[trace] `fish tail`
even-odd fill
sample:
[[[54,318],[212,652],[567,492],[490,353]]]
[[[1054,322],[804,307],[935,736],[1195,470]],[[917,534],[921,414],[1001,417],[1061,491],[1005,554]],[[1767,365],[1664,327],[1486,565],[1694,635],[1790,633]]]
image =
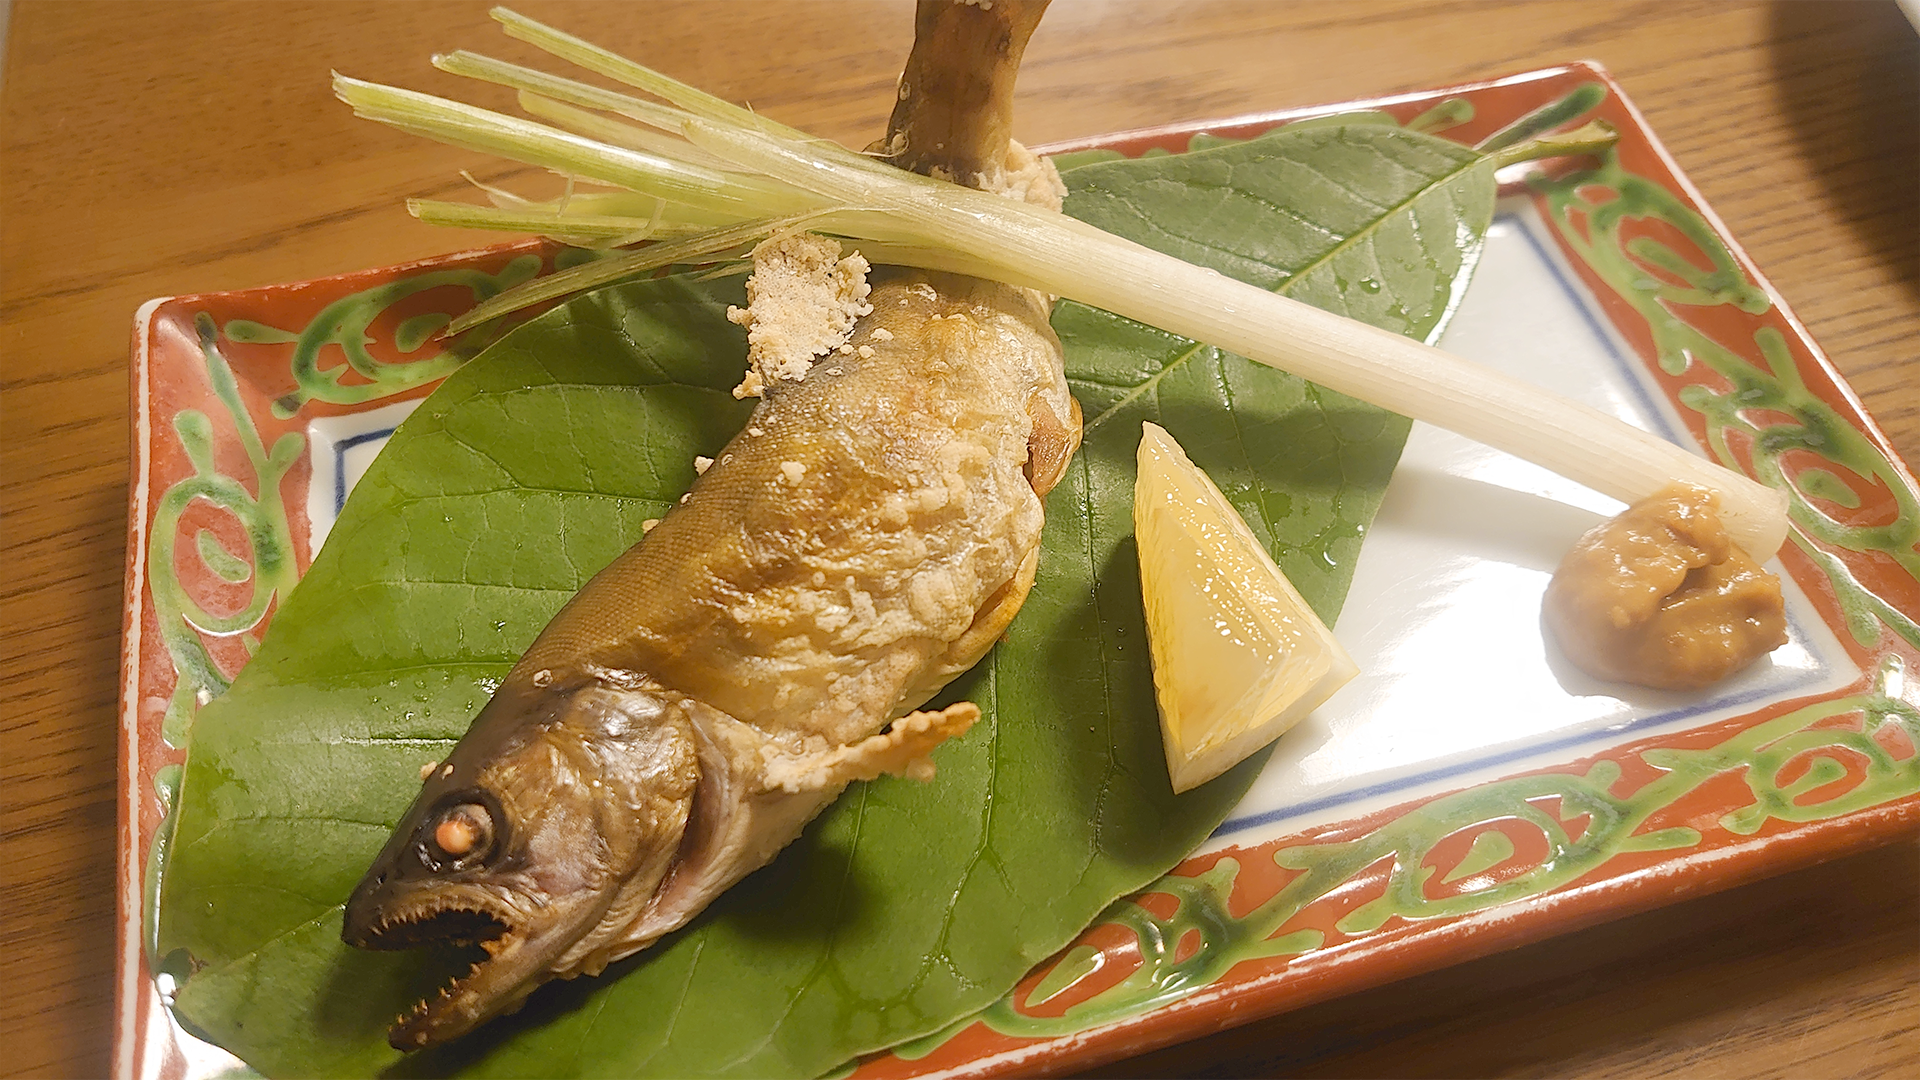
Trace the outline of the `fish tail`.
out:
[[[871,149],[901,168],[973,187],[990,186],[1003,169],[1011,127],[1013,86],[1025,45],[1047,6],[1047,0],[992,0],[984,3],[961,0],[920,0],[916,10],[916,39],[902,75],[886,138]]]

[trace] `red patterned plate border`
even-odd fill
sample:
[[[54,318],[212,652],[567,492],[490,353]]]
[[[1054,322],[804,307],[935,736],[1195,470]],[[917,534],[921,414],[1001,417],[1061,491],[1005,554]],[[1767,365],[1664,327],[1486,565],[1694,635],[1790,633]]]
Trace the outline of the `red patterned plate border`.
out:
[[[1242,138],[1294,119],[1365,107],[1400,119],[1447,116],[1446,137],[1471,144],[1546,104],[1584,98],[1623,134],[1614,158],[1598,170],[1518,178],[1507,190],[1528,192],[1570,263],[1700,442],[1716,458],[1792,493],[1794,532],[1781,560],[1865,675],[1839,692],[1765,703],[1747,715],[1609,747],[1602,752],[1294,835],[1189,859],[1140,895],[1118,902],[1072,945],[1036,969],[1005,999],[947,1031],[860,1062],[857,1077],[1065,1072],[1883,842],[1920,827],[1920,693],[1905,676],[1920,654],[1920,494],[1885,437],[1604,70],[1588,62],[1482,83],[1360,102],[1113,135],[1046,149],[1182,150],[1195,132]],[[143,961],[145,873],[182,755],[177,743],[202,692],[214,692],[240,668],[281,593],[308,564],[306,425],[422,396],[460,360],[426,344],[447,319],[515,280],[551,270],[566,251],[539,241],[303,283],[152,301],[134,324],[132,389],[136,402],[122,663],[118,966],[114,1074],[123,1078],[206,1076],[234,1062],[177,1029]]]

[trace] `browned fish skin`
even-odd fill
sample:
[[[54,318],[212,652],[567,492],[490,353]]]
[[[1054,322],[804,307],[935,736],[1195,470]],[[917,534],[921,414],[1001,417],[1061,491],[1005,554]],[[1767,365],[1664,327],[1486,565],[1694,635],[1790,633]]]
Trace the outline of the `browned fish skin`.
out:
[[[1043,520],[1042,502],[1079,442],[1079,414],[1066,386],[1045,296],[953,274],[881,268],[850,339],[796,380],[769,377],[752,419],[646,538],[599,573],[552,621],[513,669],[452,754],[434,772],[348,904],[342,936],[363,948],[405,948],[433,938],[482,942],[491,957],[394,1027],[389,1039],[402,1050],[437,1044],[517,1006],[541,981],[599,970],[683,924],[728,886],[770,859],[850,782],[888,772],[928,776],[927,752],[979,715],[967,702],[932,714],[912,711],[987,652],[1017,611],[1033,581]],[[985,6],[922,0],[914,52],[889,137],[902,162],[990,187],[1004,187],[1013,69],[1044,4],[1000,2]]]
[[[769,732],[818,733],[839,744],[871,734],[881,720],[911,710],[980,656],[1018,605],[1019,596],[982,612],[983,601],[1017,578],[1034,557],[1043,520],[1040,500],[1023,470],[1033,429],[1029,407],[1037,393],[1055,415],[1068,412],[1056,341],[1033,294],[956,275],[883,271],[847,354],[820,361],[802,382],[774,384],[749,423],[694,486],[687,502],[614,563],[554,620],[509,676],[509,682],[584,664],[643,673]],[[984,642],[966,632],[983,617]]]

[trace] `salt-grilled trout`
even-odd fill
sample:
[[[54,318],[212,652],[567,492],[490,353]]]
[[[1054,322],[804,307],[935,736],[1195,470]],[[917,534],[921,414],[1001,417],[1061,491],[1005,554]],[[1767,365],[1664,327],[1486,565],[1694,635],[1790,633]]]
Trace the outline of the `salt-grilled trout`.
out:
[[[538,637],[421,791],[346,907],[343,936],[351,945],[392,950],[440,940],[482,944],[488,957],[393,1026],[389,1041],[404,1050],[439,1044],[519,1005],[541,982],[599,970],[681,926],[738,879],[767,862],[850,782],[887,773],[930,776],[929,751],[979,716],[968,702],[936,712],[913,711],[986,652],[1018,610],[1035,576],[1043,502],[1079,441],[1079,412],[1068,392],[1045,296],[963,276],[882,267],[863,282],[863,263],[814,236],[775,237],[758,250],[748,312],[751,370],[739,393],[762,396],[748,424],[643,540],[595,576]],[[1013,72],[1044,3],[952,4],[923,0],[900,101],[877,152],[917,171],[1058,206],[1059,178],[1007,138]]]

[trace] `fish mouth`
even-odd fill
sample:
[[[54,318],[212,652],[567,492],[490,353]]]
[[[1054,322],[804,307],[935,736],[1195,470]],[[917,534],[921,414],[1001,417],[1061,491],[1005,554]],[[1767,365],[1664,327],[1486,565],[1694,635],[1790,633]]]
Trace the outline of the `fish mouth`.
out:
[[[545,965],[568,945],[572,936],[557,926],[535,933],[509,904],[477,890],[462,890],[462,896],[434,896],[409,904],[397,904],[367,920],[348,919],[351,928],[342,936],[351,946],[379,950],[401,950],[433,945],[465,946],[472,950],[468,968],[395,1020],[388,1030],[388,1044],[400,1051],[416,1051],[454,1039],[493,1017],[516,1009],[541,982]]]
[[[410,949],[432,944],[482,945],[494,944],[512,933],[512,922],[506,914],[488,905],[454,905],[419,905],[413,910],[388,914],[358,932],[346,936],[347,943],[359,948],[388,951]]]

